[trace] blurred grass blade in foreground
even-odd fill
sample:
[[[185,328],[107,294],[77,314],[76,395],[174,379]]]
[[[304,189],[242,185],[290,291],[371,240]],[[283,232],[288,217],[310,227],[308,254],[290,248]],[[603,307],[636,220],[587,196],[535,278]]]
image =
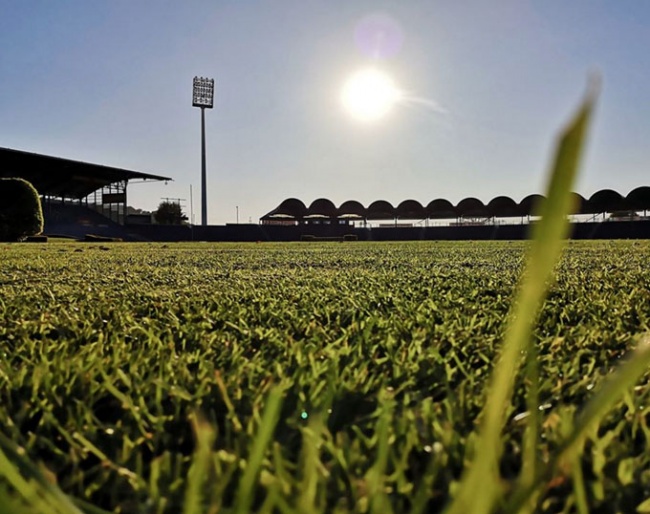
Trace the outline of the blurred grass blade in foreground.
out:
[[[559,469],[568,469],[574,464],[579,465],[578,460],[585,441],[590,431],[596,428],[603,418],[650,367],[650,334],[644,334],[640,339],[634,351],[630,352],[625,362],[618,366],[615,371],[606,378],[598,391],[587,403],[577,417],[570,433],[551,458],[550,462],[538,474],[533,484],[517,492],[512,501],[508,512],[520,512],[523,505],[527,504],[539,489],[549,482]]]
[[[526,351],[531,342],[531,336],[555,266],[560,256],[564,239],[567,235],[569,224],[567,216],[571,210],[572,189],[579,165],[587,130],[599,88],[597,80],[593,79],[583,103],[565,130],[561,133],[547,187],[546,200],[542,205],[541,212],[542,220],[533,227],[533,239],[519,290],[511,311],[501,354],[492,374],[481,416],[480,432],[474,451],[473,461],[468,464],[448,511],[449,514],[486,514],[493,511],[495,503],[501,499],[500,480],[498,465],[502,450],[501,434],[506,418],[506,410],[511,399],[515,377],[521,361],[521,353]]]
[[[42,514],[81,514],[81,512],[63,492],[46,478],[36,465],[30,462],[18,446],[0,433],[0,478],[4,478],[18,494],[31,512]]]
[[[264,410],[259,427],[258,432],[250,449],[249,458],[240,481],[236,495],[236,502],[235,513],[240,514],[246,514],[251,511],[257,478],[260,471],[267,447],[272,440],[275,429],[280,417],[282,402],[282,396],[283,392],[280,386],[276,386],[270,391],[266,400]]]

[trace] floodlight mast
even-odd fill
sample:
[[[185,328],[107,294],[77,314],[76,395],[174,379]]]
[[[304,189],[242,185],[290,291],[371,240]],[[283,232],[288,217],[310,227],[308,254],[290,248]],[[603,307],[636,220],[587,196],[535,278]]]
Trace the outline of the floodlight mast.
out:
[[[193,82],[193,107],[201,107],[201,164],[202,168],[201,183],[201,221],[202,225],[207,225],[207,186],[206,163],[205,126],[205,108],[213,109],[214,83],[214,79],[210,79],[201,77],[194,77]]]

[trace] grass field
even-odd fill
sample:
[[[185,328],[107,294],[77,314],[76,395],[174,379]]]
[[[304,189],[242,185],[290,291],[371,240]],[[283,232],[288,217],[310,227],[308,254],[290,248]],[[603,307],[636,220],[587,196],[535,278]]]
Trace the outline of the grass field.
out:
[[[56,483],[83,511],[93,512],[91,505],[113,512],[194,512],[256,509],[265,512],[441,511],[453,493],[466,459],[471,455],[487,377],[495,359],[522,266],[526,243],[415,243],[191,244],[22,244],[0,245],[0,414],[3,450],[24,475]],[[539,354],[541,435],[536,455],[543,462],[566,434],[573,416],[650,324],[650,241],[637,242],[571,242],[567,246],[534,334]],[[596,512],[647,512],[650,493],[650,387],[647,373],[590,435],[580,459],[588,505]],[[529,413],[520,378],[506,419],[500,470],[504,490],[509,489],[521,470],[523,432]],[[539,502],[539,512],[572,512],[576,501],[571,475],[560,470],[548,483]],[[20,513],[22,499],[6,481],[0,481],[0,500]]]

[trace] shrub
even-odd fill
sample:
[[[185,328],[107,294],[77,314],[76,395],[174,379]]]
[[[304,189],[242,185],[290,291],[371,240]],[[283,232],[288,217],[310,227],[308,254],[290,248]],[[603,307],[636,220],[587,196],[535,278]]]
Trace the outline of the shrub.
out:
[[[158,224],[175,225],[180,225],[184,223],[188,220],[187,216],[182,211],[181,204],[174,202],[168,201],[164,201],[159,204],[157,209],[154,213],[154,218]]]
[[[38,193],[31,183],[21,178],[0,178],[0,241],[20,241],[29,236],[40,234],[43,229],[43,216],[41,202]]]

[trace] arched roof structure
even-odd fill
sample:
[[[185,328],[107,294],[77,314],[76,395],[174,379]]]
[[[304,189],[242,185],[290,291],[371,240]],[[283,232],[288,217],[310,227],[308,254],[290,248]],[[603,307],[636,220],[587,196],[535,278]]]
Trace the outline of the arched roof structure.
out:
[[[328,199],[322,198],[313,201],[310,205],[306,212],[305,217],[311,217],[334,218],[338,215],[338,211],[332,201]]]
[[[413,220],[418,219],[425,219],[427,215],[426,210],[418,201],[414,200],[405,200],[400,203],[395,210],[396,212],[396,217],[399,219],[409,219]]]
[[[583,196],[575,192],[571,192],[571,205],[569,213],[574,215],[583,214],[589,214],[588,209],[587,200]]]
[[[626,202],[630,210],[650,210],[650,187],[646,186],[642,186],[630,191],[626,197]]]
[[[428,218],[433,219],[452,219],[457,217],[456,209],[453,205],[449,200],[439,198],[432,201],[426,206],[426,211]]]
[[[368,206],[366,214],[366,218],[370,220],[389,220],[395,218],[395,210],[393,206],[387,201],[383,200],[377,200]]]
[[[590,214],[597,214],[612,211],[625,210],[625,199],[616,191],[609,189],[604,189],[596,192],[587,200],[587,208]]]
[[[471,217],[488,217],[488,211],[486,207],[483,202],[476,198],[470,197],[464,199],[460,201],[456,207],[456,211],[460,216]]]
[[[492,217],[515,217],[519,216],[519,211],[517,203],[512,198],[505,196],[499,196],[492,199],[487,205],[488,214]]]
[[[518,205],[519,213],[522,216],[529,216],[539,214],[541,207],[546,200],[545,196],[538,194],[532,194],[527,196],[520,201]]]
[[[477,198],[470,197],[461,200],[456,207],[448,200],[440,198],[433,200],[425,208],[420,202],[411,199],[401,202],[396,208],[386,200],[373,201],[366,209],[359,201],[347,200],[337,209],[329,199],[323,198],[317,199],[307,208],[303,202],[294,198],[286,199],[275,209],[264,216],[261,220],[269,220],[281,218],[292,218],[298,220],[308,217],[365,219],[371,220],[418,219],[452,219],[463,216],[468,217],[509,217],[539,215],[541,205],[547,200],[543,195],[531,194],[522,199],[518,204],[512,198],[505,196],[498,196],[490,200],[487,205]],[[588,199],[577,193],[571,193],[573,202],[571,214],[590,214],[611,213],[624,210],[639,211],[650,211],[650,187],[644,186],[630,191],[626,197],[611,189],[598,190]]]
[[[290,198],[283,201],[277,208],[265,215],[265,218],[290,218],[301,219],[305,214],[307,210],[306,206],[301,200],[294,198]]]
[[[338,209],[338,216],[341,218],[357,218],[361,219],[365,218],[366,213],[366,209],[360,202],[353,200],[348,200],[341,204],[341,205]]]

